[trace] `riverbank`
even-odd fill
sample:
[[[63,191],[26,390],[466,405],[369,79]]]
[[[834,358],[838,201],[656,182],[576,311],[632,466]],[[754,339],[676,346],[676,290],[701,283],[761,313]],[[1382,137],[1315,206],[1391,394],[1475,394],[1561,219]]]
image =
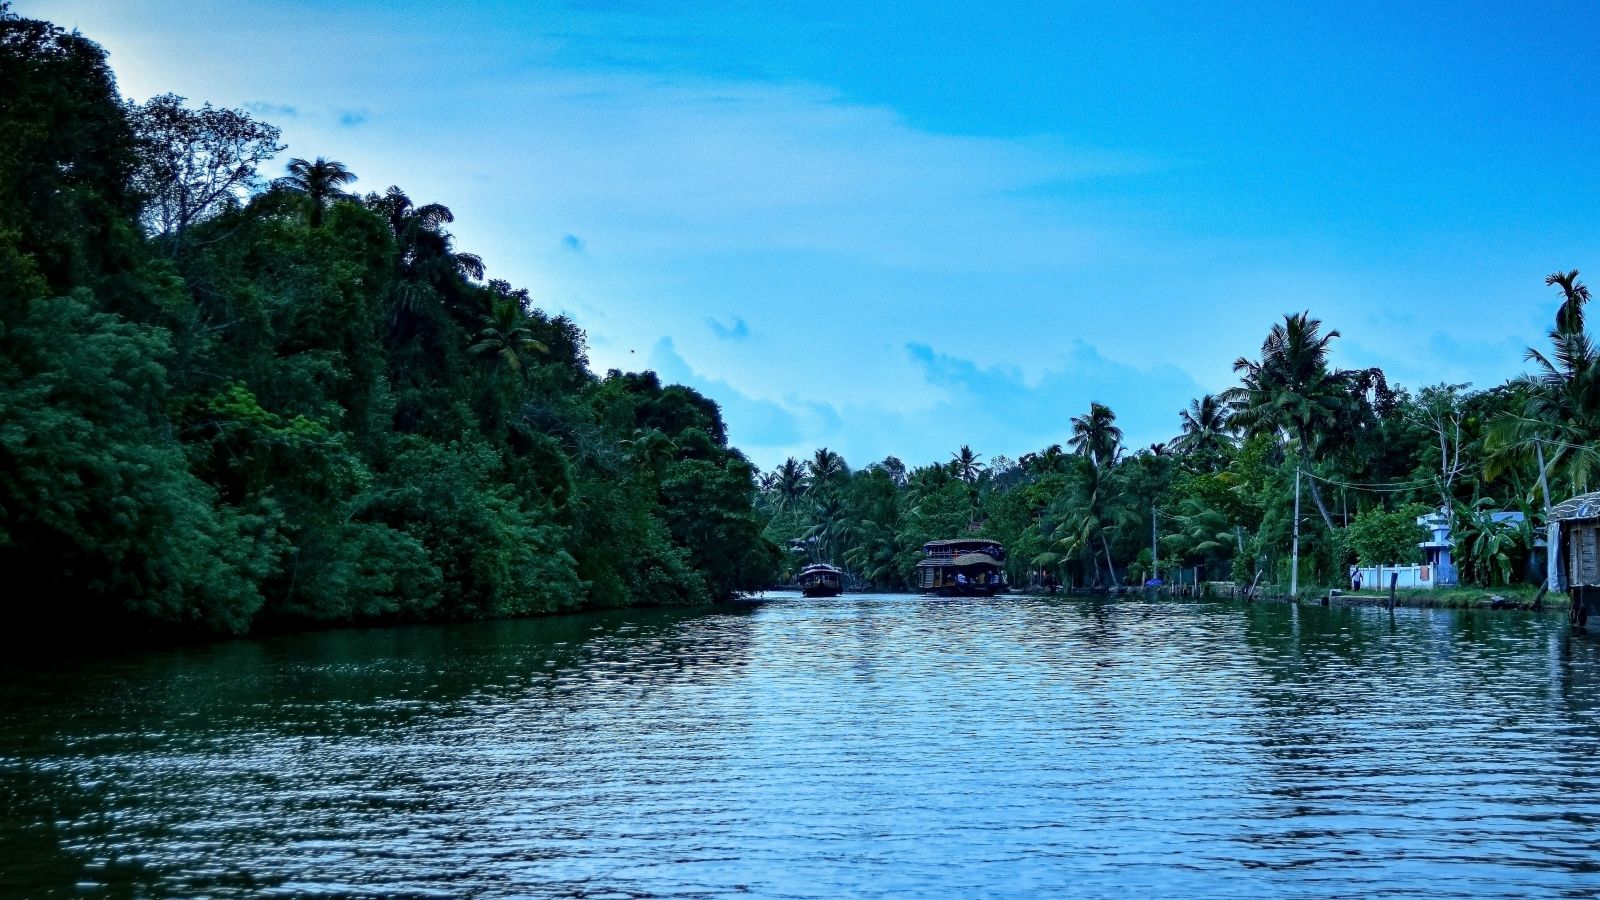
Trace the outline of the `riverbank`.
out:
[[[1469,586],[1428,589],[1402,589],[1395,592],[1396,607],[1421,608],[1508,610],[1543,610],[1564,611],[1570,609],[1570,599],[1565,593],[1547,592],[1540,598],[1537,586],[1518,585],[1506,587],[1488,588]],[[1245,597],[1245,587],[1226,582],[1208,582],[1198,588],[1188,585],[1155,588],[1121,587],[1103,590],[1072,589],[1064,592],[1063,596],[1150,596],[1181,600],[1201,600],[1252,599],[1262,601],[1293,602],[1297,599],[1274,585],[1257,586],[1254,598]],[[1330,586],[1312,586],[1301,590],[1297,602],[1342,606],[1386,606],[1389,600],[1388,592],[1371,590],[1356,592]]]
[[[1423,608],[1502,610],[1545,610],[1564,611],[1570,609],[1570,600],[1565,593],[1547,592],[1540,598],[1537,586],[1514,586],[1493,588],[1465,587],[1401,590],[1395,592],[1396,607]],[[1324,586],[1302,590],[1298,602],[1345,606],[1386,606],[1390,600],[1387,592],[1371,591],[1351,592]],[[1293,599],[1288,594],[1266,594],[1257,598],[1287,602]]]

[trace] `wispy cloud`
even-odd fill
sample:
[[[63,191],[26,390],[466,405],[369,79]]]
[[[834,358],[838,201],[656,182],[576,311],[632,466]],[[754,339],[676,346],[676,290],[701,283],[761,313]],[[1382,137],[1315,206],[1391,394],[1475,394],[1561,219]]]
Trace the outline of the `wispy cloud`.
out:
[[[694,371],[678,352],[671,338],[663,337],[653,347],[648,359],[649,367],[666,381],[689,385],[704,392],[719,404],[730,430],[735,436],[734,443],[752,454],[759,462],[772,454],[772,448],[783,448],[797,445],[803,440],[805,433],[798,416],[783,405],[772,401],[751,398],[728,383]]]
[[[737,316],[731,316],[731,324],[725,324],[716,318],[708,317],[706,323],[713,333],[720,339],[727,341],[741,341],[750,338],[750,329],[745,320]]]
[[[269,119],[292,119],[299,117],[299,110],[295,106],[283,104],[257,101],[243,103],[244,109],[261,117]]]
[[[1091,401],[1106,403],[1116,411],[1130,446],[1142,446],[1173,437],[1177,412],[1204,390],[1178,369],[1162,364],[1140,369],[1108,360],[1089,344],[1074,342],[1062,365],[1033,380],[1011,366],[985,366],[917,344],[906,345],[904,355],[924,377],[923,389],[903,403],[865,402],[846,393],[822,397],[808,392],[803,382],[781,400],[754,397],[722,379],[706,375],[686,361],[671,338],[659,339],[647,361],[663,378],[694,386],[720,403],[734,442],[747,450],[757,463],[769,468],[787,455],[802,455],[823,444],[843,453],[853,465],[863,465],[893,453],[911,464],[942,460],[961,443],[969,443],[985,454],[1019,455],[1067,440],[1071,416],[1086,411]]]

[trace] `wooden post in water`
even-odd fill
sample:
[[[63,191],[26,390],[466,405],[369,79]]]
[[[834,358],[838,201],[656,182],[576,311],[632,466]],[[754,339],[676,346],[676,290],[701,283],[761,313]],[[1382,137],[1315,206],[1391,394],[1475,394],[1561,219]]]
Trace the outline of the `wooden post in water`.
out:
[[[1398,572],[1391,572],[1388,602],[1388,609],[1392,611],[1395,607],[1396,601],[1396,591],[1399,574]]]

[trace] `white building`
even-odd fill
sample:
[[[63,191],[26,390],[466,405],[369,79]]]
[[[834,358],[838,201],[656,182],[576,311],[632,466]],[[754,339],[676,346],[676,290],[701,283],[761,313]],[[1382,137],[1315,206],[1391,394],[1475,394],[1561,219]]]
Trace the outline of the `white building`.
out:
[[[1431,580],[1431,584],[1456,585],[1456,572],[1451,557],[1452,550],[1450,517],[1445,511],[1435,511],[1417,518],[1416,522],[1430,532],[1430,538],[1418,544],[1422,551],[1424,564],[1432,568],[1434,576]]]
[[[1432,568],[1432,584],[1446,586],[1457,584],[1457,573],[1451,556],[1453,546],[1449,514],[1441,510],[1417,518],[1416,522],[1430,532],[1430,538],[1418,544],[1423,552],[1424,564]],[[1520,511],[1498,511],[1490,514],[1495,523],[1519,523],[1525,520],[1525,514]]]

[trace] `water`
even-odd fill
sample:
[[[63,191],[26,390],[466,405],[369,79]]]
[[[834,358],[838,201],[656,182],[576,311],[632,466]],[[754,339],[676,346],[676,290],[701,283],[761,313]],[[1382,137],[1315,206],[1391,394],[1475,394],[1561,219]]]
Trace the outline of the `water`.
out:
[[[1600,891],[1600,645],[1553,616],[1169,602],[851,596],[696,612],[642,611],[521,622],[337,632],[238,642],[8,672],[0,695],[0,893],[9,896],[1035,896],[1040,895],[1593,896]]]

